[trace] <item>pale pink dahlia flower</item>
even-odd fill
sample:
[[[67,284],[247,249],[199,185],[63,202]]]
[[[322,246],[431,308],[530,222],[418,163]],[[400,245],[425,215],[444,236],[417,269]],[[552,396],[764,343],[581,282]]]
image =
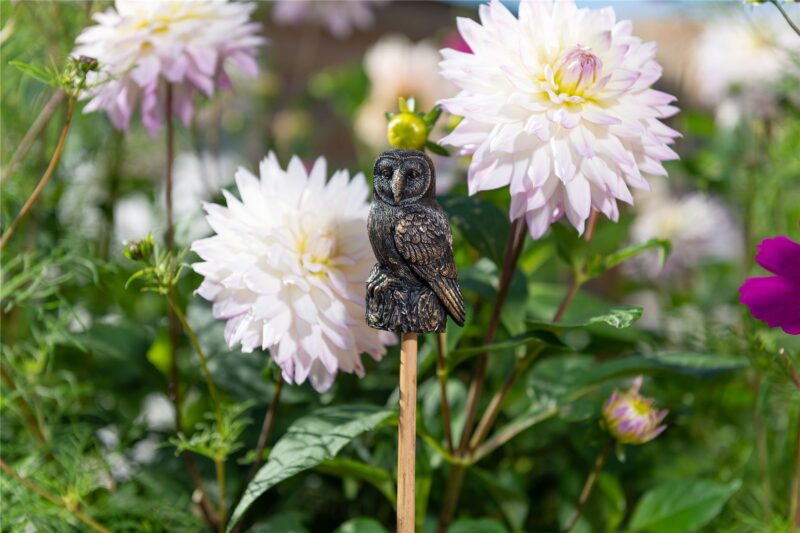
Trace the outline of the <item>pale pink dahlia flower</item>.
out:
[[[565,216],[581,233],[593,207],[614,221],[618,219],[617,199],[632,204],[631,188],[649,189],[643,174],[667,175],[661,162],[679,157],[668,145],[680,134],[658,121],[676,113],[673,96],[650,88],[663,71],[654,59],[656,46],[633,37],[631,21],[616,21],[614,9],[579,9],[571,2],[541,2],[522,0],[517,19],[498,0],[479,8],[481,23],[459,17],[458,29],[473,53],[444,49],[441,74],[462,89],[458,95],[440,102],[447,111],[465,118],[443,141],[473,156],[468,175],[470,194],[509,185],[512,197],[510,218],[526,217],[530,233],[535,239],[543,235],[551,223]]]
[[[303,383],[307,378],[320,393],[330,387],[338,371],[364,375],[360,354],[365,352],[379,360],[385,352],[385,345],[396,341],[394,334],[368,329],[365,320],[365,281],[375,260],[366,232],[369,187],[362,173],[351,178],[346,170],[336,171],[326,183],[326,160],[320,157],[309,172],[295,156],[284,171],[272,152],[260,165],[260,179],[241,167],[234,176],[241,200],[224,190],[227,206],[206,203],[207,220],[216,235],[193,242],[192,248],[203,260],[192,267],[205,278],[197,293],[213,303],[214,317],[227,321],[224,334],[230,347],[240,344],[244,353],[258,349],[269,350],[274,361],[281,367],[284,380],[290,383]]]
[[[101,70],[90,82],[95,84],[83,96],[90,99],[83,112],[104,110],[116,128],[126,131],[135,108],[141,104],[142,122],[154,137],[164,118],[166,106],[166,82],[173,86],[172,112],[188,125],[193,113],[194,99],[198,91],[210,97],[216,88],[227,89],[232,85],[225,69],[233,65],[249,76],[257,76],[256,50],[265,40],[257,34],[260,25],[249,21],[256,4],[201,0],[116,0],[115,7],[93,16],[98,24],[85,29],[78,37],[74,54],[98,58]]]

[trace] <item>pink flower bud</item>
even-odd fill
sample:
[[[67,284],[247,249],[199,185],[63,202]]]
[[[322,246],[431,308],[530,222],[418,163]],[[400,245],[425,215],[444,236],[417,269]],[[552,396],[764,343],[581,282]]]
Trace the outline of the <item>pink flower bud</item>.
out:
[[[623,393],[615,390],[603,406],[603,425],[612,436],[621,444],[643,444],[652,440],[665,430],[667,425],[660,425],[668,413],[668,410],[658,410],[654,408],[652,399],[641,396],[639,392],[643,379],[640,375],[634,381],[630,389]]]

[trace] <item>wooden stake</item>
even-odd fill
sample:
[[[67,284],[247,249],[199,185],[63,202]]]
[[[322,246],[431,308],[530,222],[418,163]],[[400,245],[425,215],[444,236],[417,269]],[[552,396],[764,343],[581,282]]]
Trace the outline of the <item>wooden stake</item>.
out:
[[[418,338],[417,333],[402,333],[402,339],[400,361],[400,394],[398,448],[397,522],[397,533],[414,533],[415,527],[415,478],[416,432],[417,361],[417,346]]]

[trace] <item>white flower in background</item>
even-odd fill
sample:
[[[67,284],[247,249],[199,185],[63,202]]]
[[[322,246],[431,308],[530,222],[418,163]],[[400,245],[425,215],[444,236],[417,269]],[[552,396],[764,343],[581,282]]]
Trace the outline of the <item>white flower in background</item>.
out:
[[[108,197],[107,189],[102,182],[102,167],[91,157],[84,160],[65,165],[68,169],[69,180],[65,180],[65,189],[56,207],[56,212],[60,223],[64,226],[88,239],[98,239],[102,233],[105,220],[100,206]]]
[[[276,0],[273,9],[273,19],[280,24],[296,24],[310,22],[324,25],[334,37],[341,38],[349,37],[356,29],[362,30],[367,29],[374,24],[375,18],[372,9],[374,5],[383,4],[386,0]]]
[[[374,149],[388,148],[386,112],[397,111],[399,97],[413,97],[416,101],[416,110],[429,111],[439,100],[455,93],[455,88],[440,76],[438,71],[439,55],[437,48],[431,42],[423,41],[414,44],[407,37],[399,35],[389,35],[376,42],[366,53],[364,59],[364,68],[370,82],[370,93],[358,111],[355,122],[355,131],[360,140]]]
[[[631,229],[631,241],[636,244],[655,238],[668,239],[671,243],[671,252],[662,270],[659,264],[657,252],[648,252],[636,257],[631,263],[634,273],[650,278],[663,274],[669,275],[687,271],[709,262],[735,261],[741,257],[743,247],[740,230],[729,212],[720,201],[701,193],[694,193],[681,197],[671,197],[664,187],[658,187],[650,196],[637,198],[638,212]]]
[[[173,169],[173,205],[175,224],[175,238],[178,243],[188,243],[209,234],[211,229],[206,221],[202,208],[203,202],[213,199],[219,192],[220,188],[231,185],[237,165],[236,159],[232,155],[224,154],[217,158],[208,153],[204,153],[198,157],[195,153],[184,152],[175,157]],[[158,206],[166,206],[165,192],[162,190]],[[161,217],[165,226],[165,214],[161,213]]]
[[[719,123],[727,127],[735,126],[743,113],[759,116],[766,116],[775,113],[775,98],[768,86],[793,70],[792,54],[800,54],[800,39],[775,9],[746,17],[742,14],[719,17],[708,24],[698,39],[692,59],[694,84],[697,99],[703,104],[716,109]]]
[[[141,105],[142,121],[152,136],[156,134],[165,114],[167,82],[173,85],[173,113],[188,125],[192,115],[195,95],[200,92],[210,97],[216,88],[227,89],[232,85],[225,69],[234,66],[254,78],[257,74],[256,50],[265,40],[257,35],[260,25],[249,21],[256,4],[203,0],[116,0],[115,7],[94,15],[97,25],[85,29],[78,37],[74,54],[93,57],[99,61],[101,70],[91,82],[98,83],[84,96],[91,99],[83,111],[105,110],[116,128],[127,131],[134,108]]]
[[[669,146],[679,134],[657,120],[675,114],[674,97],[650,88],[663,71],[654,59],[655,45],[633,37],[631,21],[616,21],[614,9],[580,9],[570,2],[541,2],[522,0],[517,19],[498,1],[480,7],[481,24],[466,18],[458,18],[459,31],[473,53],[444,49],[440,72],[462,90],[457,96],[441,102],[447,111],[465,118],[451,134],[441,141],[473,154],[468,176],[470,193],[510,185],[512,220],[525,216],[531,236],[538,239],[552,223],[565,216],[581,233],[593,207],[615,221],[619,218],[617,200],[632,204],[631,189],[649,189],[649,185],[643,174],[667,175],[661,162],[679,157]]]
[[[192,249],[204,260],[193,267],[204,279],[197,293],[213,303],[213,314],[218,319],[226,320],[225,339],[230,347],[240,344],[244,352],[269,348],[273,360],[281,367],[284,381],[301,384],[308,379],[316,390],[322,392],[330,387],[338,371],[364,375],[360,354],[365,352],[379,360],[385,352],[385,344],[396,341],[394,335],[368,328],[364,319],[365,280],[375,260],[366,233],[369,186],[361,173],[351,178],[346,170],[336,171],[326,184],[326,160],[320,157],[309,172],[296,156],[284,171],[272,152],[260,165],[260,179],[241,167],[235,177],[241,200],[223,190],[228,205],[205,204],[208,221],[216,234],[193,243]]]
[[[137,241],[143,239],[149,233],[157,234],[163,226],[159,222],[159,215],[151,200],[145,194],[137,193],[119,199],[114,206],[114,236],[115,242],[120,244],[130,241]]]

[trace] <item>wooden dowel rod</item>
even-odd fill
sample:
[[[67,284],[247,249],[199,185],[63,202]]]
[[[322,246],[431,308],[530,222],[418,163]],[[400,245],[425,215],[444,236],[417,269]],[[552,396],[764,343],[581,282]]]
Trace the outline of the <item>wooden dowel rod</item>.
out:
[[[398,446],[397,524],[397,533],[414,533],[415,525],[415,473],[416,439],[417,349],[418,337],[416,333],[402,333],[402,339],[400,361],[400,392]]]

